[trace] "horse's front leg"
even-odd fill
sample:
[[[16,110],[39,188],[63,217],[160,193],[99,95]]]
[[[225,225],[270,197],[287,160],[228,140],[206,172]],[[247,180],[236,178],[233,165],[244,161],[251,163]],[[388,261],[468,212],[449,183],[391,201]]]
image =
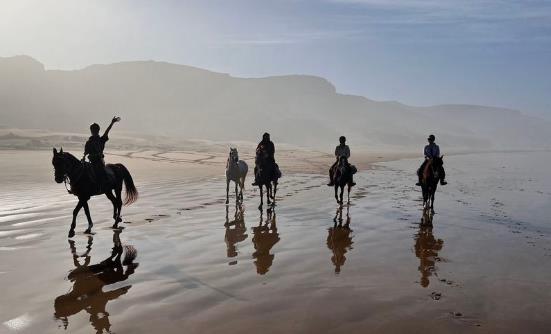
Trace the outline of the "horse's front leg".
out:
[[[229,187],[230,181],[231,180],[227,179],[226,195],[226,204],[229,204]]]
[[[341,204],[343,204],[343,200],[344,186],[341,186],[340,191],[340,200],[339,204],[343,205]]]
[[[73,211],[73,216],[72,221],[68,235],[69,238],[72,238],[75,234],[74,229],[75,231],[76,223],[76,219],[79,212],[83,205],[83,203],[79,198],[79,201]]]
[[[236,204],[239,200],[238,185],[238,181],[236,181],[235,184],[235,188]]]
[[[338,194],[338,185],[335,184],[334,189],[334,196],[337,202],[338,203],[339,203]]]
[[[85,202],[84,200],[83,206],[88,222],[88,227],[85,231],[85,233],[91,233],[91,230],[93,226],[93,224],[90,213],[89,207],[87,202],[89,200],[86,200]]]
[[[432,213],[434,213],[434,204],[435,196],[435,192],[433,192],[431,196],[431,202],[430,200],[431,206],[430,204],[431,212]]]
[[[271,205],[272,189],[271,183],[270,183],[266,186],[267,188],[267,204],[270,205]]]
[[[350,184],[348,184],[347,193],[347,203],[350,204],[350,194],[351,188]]]

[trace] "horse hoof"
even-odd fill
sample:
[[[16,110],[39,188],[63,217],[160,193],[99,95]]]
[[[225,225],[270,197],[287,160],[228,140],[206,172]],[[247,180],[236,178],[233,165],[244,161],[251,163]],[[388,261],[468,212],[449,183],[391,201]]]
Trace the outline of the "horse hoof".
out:
[[[225,204],[227,204],[225,205],[229,204],[229,200],[226,200]]]
[[[90,227],[88,230],[87,228],[84,232],[84,234],[93,234],[91,231]]]
[[[74,230],[70,230],[72,231],[69,231],[68,236],[68,238],[70,238],[74,237],[75,233]]]
[[[116,223],[118,223],[122,222],[122,218],[121,217],[117,217],[116,221],[115,219]]]

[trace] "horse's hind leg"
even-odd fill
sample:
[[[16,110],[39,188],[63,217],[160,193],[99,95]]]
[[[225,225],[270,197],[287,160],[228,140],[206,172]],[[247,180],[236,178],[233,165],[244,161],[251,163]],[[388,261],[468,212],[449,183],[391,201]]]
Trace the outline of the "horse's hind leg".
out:
[[[239,200],[238,184],[239,183],[237,179],[234,183],[235,183],[235,188],[236,204]]]
[[[231,180],[227,179],[226,195],[226,204],[229,204],[229,187],[230,181]]]
[[[113,218],[115,222],[115,226],[114,224],[113,227],[116,227],[118,215],[118,208],[116,199],[111,190],[105,192],[106,197],[110,200],[113,206]]]
[[[271,205],[272,190],[272,186],[271,183],[269,183],[266,185],[267,191],[267,204],[270,205]]]
[[[334,196],[337,202],[338,203],[339,203],[338,194],[338,185],[335,185],[334,188]]]
[[[260,193],[260,204],[258,208],[260,209],[258,210],[262,210],[263,204],[263,189],[262,185],[259,185]]]
[[[347,193],[347,203],[350,204],[350,194],[351,188],[350,184],[348,184]]]
[[[84,200],[83,206],[88,222],[88,227],[85,231],[85,233],[91,233],[91,230],[93,226],[93,224],[90,213],[89,207],[87,202],[89,200],[86,200],[85,202]]]
[[[115,188],[116,203],[117,209],[115,221],[115,229],[118,225],[117,224],[122,221],[121,215],[122,205],[122,183],[121,185]]]
[[[343,205],[341,204],[343,204],[343,200],[344,186],[341,186],[340,189],[340,200],[339,204]]]
[[[72,221],[68,235],[69,238],[72,238],[75,234],[74,229],[75,231],[76,223],[76,219],[79,212],[83,205],[83,201],[79,199],[79,201],[73,211],[73,216]]]
[[[278,183],[276,182],[274,182],[273,189],[273,204],[275,207],[276,200],[276,196]]]

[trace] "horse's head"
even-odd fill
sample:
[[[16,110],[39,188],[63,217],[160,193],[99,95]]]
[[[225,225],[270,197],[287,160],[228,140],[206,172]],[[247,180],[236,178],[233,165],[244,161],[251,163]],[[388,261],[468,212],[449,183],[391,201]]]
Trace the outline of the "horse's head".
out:
[[[230,152],[229,157],[230,161],[237,163],[239,160],[238,152],[236,148],[230,148]]]
[[[55,180],[57,183],[61,183],[64,181],[70,167],[68,162],[65,158],[65,153],[64,153],[62,148],[61,147],[59,153],[56,148],[53,148],[53,153],[52,164],[54,167],[54,176]]]

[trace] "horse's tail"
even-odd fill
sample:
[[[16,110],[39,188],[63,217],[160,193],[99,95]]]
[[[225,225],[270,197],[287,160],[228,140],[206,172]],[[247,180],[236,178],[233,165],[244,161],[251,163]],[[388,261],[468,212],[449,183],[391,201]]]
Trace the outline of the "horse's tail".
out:
[[[121,170],[122,171],[123,179],[125,185],[126,197],[125,195],[124,205],[129,205],[135,202],[138,198],[138,192],[135,186],[131,175],[128,170],[125,166],[121,164],[117,164]]]

